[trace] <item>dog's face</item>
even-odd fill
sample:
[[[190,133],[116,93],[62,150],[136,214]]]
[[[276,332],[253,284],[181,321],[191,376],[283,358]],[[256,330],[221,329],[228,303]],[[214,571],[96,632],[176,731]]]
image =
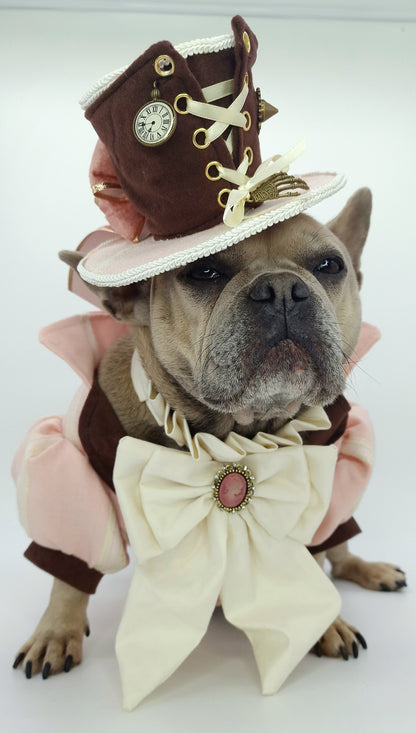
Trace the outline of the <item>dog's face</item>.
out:
[[[253,420],[290,417],[303,405],[325,405],[331,403],[344,388],[344,366],[355,347],[361,324],[359,263],[369,224],[372,197],[367,189],[361,189],[349,202],[338,218],[325,228],[307,215],[300,215],[270,228],[218,254],[156,277],[150,282],[101,293],[104,305],[118,318],[129,322],[136,330],[145,329],[151,332],[147,343],[153,353],[146,355],[146,367],[152,372],[152,360],[203,407],[232,416],[240,424],[250,424]]]
[[[238,422],[248,422],[257,417],[272,417],[284,411],[292,413],[302,405],[329,405],[344,388],[344,365],[356,343],[361,321],[359,290],[355,269],[347,249],[333,233],[307,216],[301,215],[235,245],[228,250],[175,271],[158,276],[153,283],[151,296],[150,325],[156,355],[165,368],[187,392],[212,409],[234,415]]]

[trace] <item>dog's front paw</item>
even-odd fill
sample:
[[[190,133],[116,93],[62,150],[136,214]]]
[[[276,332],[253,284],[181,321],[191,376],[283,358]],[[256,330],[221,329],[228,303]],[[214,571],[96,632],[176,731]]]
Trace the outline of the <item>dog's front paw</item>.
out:
[[[34,633],[26,643],[20,649],[13,664],[14,668],[22,667],[28,679],[40,672],[45,680],[49,675],[63,672],[69,672],[72,667],[81,663],[82,659],[82,651],[83,635],[89,636],[89,628],[86,612],[89,595],[55,579],[49,605],[42,617]]]
[[[44,680],[52,674],[56,674],[63,671],[68,673],[73,666],[80,664],[82,660],[82,651],[83,635],[89,635],[89,629],[87,625],[84,629],[69,629],[65,631],[55,632],[48,630],[41,631],[37,630],[21,648],[12,666],[16,669],[21,666],[29,680],[33,675],[41,672]]]
[[[405,573],[401,569],[394,565],[380,562],[368,562],[356,556],[350,555],[342,560],[333,564],[332,573],[334,577],[353,581],[365,588],[373,590],[388,591],[396,591],[407,586]]]
[[[370,567],[368,572],[372,582],[375,586],[375,590],[386,591],[396,591],[408,586],[407,585],[405,573],[399,568],[393,565],[385,563],[369,563]]]
[[[367,646],[365,639],[356,628],[348,624],[339,616],[338,616],[315,646],[313,650],[317,656],[324,656],[340,658],[348,660],[350,656],[357,658],[359,654],[359,646],[366,650]]]

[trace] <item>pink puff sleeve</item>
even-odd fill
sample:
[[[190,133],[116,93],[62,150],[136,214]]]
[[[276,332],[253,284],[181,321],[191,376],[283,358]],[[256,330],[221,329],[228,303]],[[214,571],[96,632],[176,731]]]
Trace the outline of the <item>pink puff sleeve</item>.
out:
[[[374,460],[374,432],[368,412],[360,405],[352,404],[348,417],[347,426],[343,436],[337,441],[338,457],[334,480],[334,485],[330,505],[327,513],[313,538],[311,545],[318,545],[324,542],[336,529],[339,525],[347,521],[352,515],[357,507],[370,479]]]
[[[88,391],[86,387],[82,387],[76,396],[66,417],[54,416],[39,420],[32,428],[18,451],[13,463],[12,470],[17,489],[18,508],[20,520],[28,535],[36,545],[36,558],[31,556],[33,549],[26,556],[37,564],[63,580],[68,579],[47,566],[53,558],[62,559],[60,554],[56,555],[53,550],[75,559],[64,558],[64,563],[77,566],[76,559],[100,574],[118,571],[128,563],[125,532],[114,493],[95,473],[79,441],[77,430],[79,414]],[[48,559],[37,560],[40,554]]]

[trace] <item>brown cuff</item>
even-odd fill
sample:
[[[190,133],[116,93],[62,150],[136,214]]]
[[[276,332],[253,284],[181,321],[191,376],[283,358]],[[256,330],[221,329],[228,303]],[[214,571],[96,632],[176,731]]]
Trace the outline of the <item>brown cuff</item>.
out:
[[[307,547],[313,556],[314,555],[332,548],[343,543],[344,542],[361,533],[361,529],[353,517],[352,517],[346,522],[338,526],[338,527],[332,535],[325,541],[319,545]]]
[[[24,553],[25,557],[41,569],[51,574],[58,579],[86,593],[91,594],[95,593],[97,587],[103,575],[103,574],[96,570],[88,567],[86,563],[72,555],[68,555],[56,550],[49,549],[32,542]]]

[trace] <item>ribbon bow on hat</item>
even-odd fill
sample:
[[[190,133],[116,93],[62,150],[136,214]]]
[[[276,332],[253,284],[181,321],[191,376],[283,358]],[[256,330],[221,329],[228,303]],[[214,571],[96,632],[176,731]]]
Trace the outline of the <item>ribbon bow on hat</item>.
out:
[[[243,221],[245,214],[245,206],[247,202],[256,200],[256,195],[258,201],[273,198],[299,196],[299,189],[308,190],[309,186],[300,178],[284,176],[280,179],[278,174],[284,174],[288,171],[290,164],[300,156],[305,150],[305,141],[301,140],[298,144],[283,155],[276,155],[261,163],[252,177],[244,175],[245,171],[239,169],[235,172],[222,170],[226,179],[238,184],[238,188],[231,190],[229,195],[224,214],[224,223],[231,227],[237,226]],[[265,192],[264,199],[261,196],[261,191]]]
[[[251,642],[259,670],[264,694],[275,693],[289,674],[338,614],[340,606],[339,594],[304,546],[309,542],[326,512],[331,494],[337,450],[334,446],[303,446],[298,430],[315,430],[328,427],[328,419],[321,408],[311,408],[274,435],[259,433],[252,441],[231,432],[225,442],[203,432],[191,438],[185,420],[177,418],[159,394],[146,400],[158,420],[175,433],[175,439],[191,448],[190,452],[167,448],[129,437],[120,440],[114,471],[114,481],[129,537],[137,562],[117,638],[116,647],[122,680],[124,708],[131,709],[174,672],[202,639],[219,597],[227,620],[245,632]],[[136,356],[136,369],[141,368]]]

